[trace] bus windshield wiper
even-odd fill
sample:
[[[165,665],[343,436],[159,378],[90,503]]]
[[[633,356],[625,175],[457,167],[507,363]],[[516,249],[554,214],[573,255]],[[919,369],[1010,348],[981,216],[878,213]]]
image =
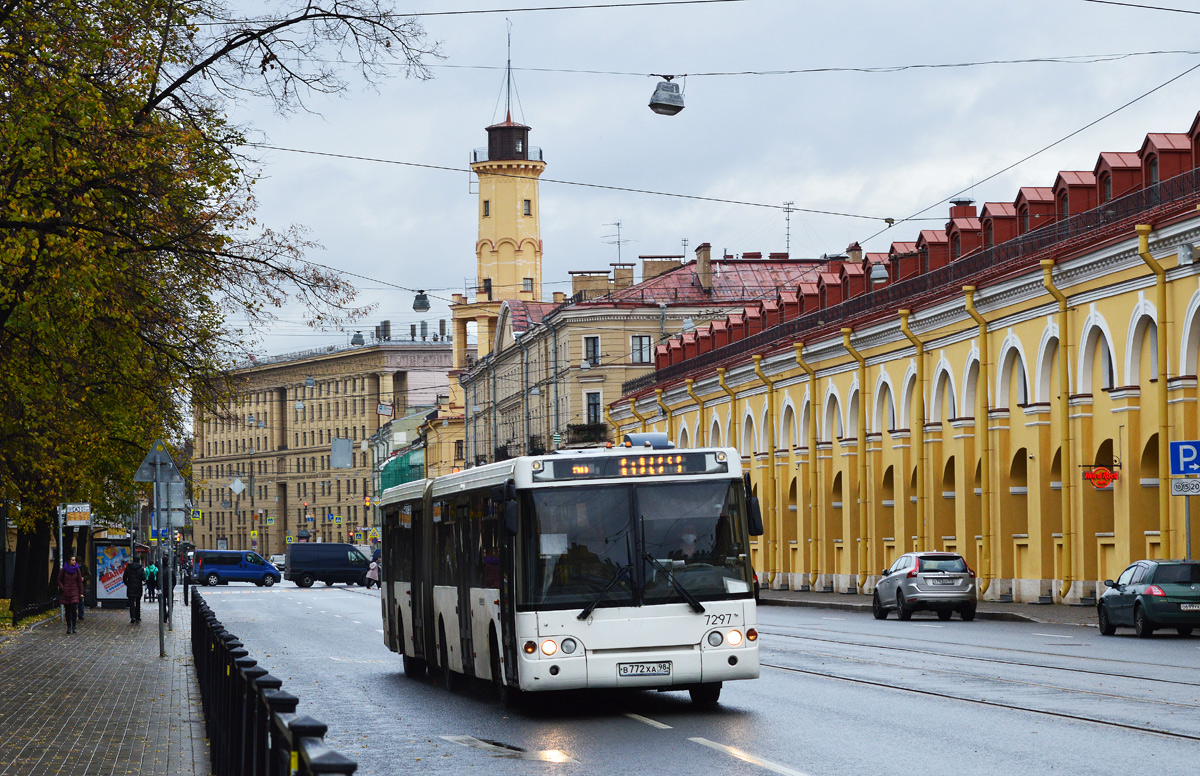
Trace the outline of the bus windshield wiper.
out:
[[[582,620],[587,620],[606,594],[624,577],[628,575],[631,569],[631,563],[619,568],[613,578],[601,589],[590,603],[577,615],[577,619]]]
[[[675,578],[673,574],[655,558],[648,552],[644,552],[643,556],[647,560],[659,571],[665,574],[668,581],[671,585],[685,600],[696,613],[704,613],[705,609],[698,599],[680,583]]]

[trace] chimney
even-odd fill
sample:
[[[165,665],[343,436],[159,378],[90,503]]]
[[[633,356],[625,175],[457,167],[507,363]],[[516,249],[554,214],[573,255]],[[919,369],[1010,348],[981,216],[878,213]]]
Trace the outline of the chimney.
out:
[[[743,252],[740,257],[744,260],[762,260],[762,252]]]
[[[567,272],[572,278],[572,294],[578,296],[579,301],[586,301],[607,294],[610,287],[609,273],[605,271],[576,270]]]
[[[657,277],[681,266],[685,257],[681,255],[643,255],[639,256],[643,263],[642,277],[644,281]]]
[[[785,261],[789,259],[789,254],[786,252],[770,252],[769,255],[769,260],[774,261]]]
[[[711,247],[710,243],[704,243],[696,248],[696,273],[698,281],[706,293],[711,293],[713,287],[712,280]]]
[[[634,263],[612,263],[613,271],[613,285],[615,290],[627,288],[633,285],[634,279]]]
[[[949,215],[950,219],[961,218],[973,218],[977,216],[977,212],[972,199],[965,198],[950,201],[951,206]]]
[[[846,254],[848,255],[850,262],[857,264],[861,264],[863,255],[863,250],[858,242],[852,242],[846,249]]]
[[[565,293],[561,291],[554,291],[553,294],[553,302],[556,304],[561,304],[565,303],[566,299]]]

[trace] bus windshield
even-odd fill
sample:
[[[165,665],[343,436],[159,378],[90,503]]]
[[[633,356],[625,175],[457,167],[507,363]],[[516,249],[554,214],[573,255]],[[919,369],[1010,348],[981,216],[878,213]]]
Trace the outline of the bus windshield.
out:
[[[748,597],[752,589],[750,562],[747,549],[744,499],[740,482],[707,480],[683,483],[652,483],[605,486],[548,488],[529,491],[525,501],[526,527],[522,544],[520,605],[530,608],[583,608],[594,602],[603,607],[684,602],[676,584],[701,601]]]

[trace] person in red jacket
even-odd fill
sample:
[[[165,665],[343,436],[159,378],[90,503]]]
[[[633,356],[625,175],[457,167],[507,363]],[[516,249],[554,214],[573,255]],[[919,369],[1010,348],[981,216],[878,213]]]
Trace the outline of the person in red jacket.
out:
[[[72,634],[76,632],[79,604],[82,599],[84,586],[83,575],[81,568],[76,562],[76,556],[70,556],[67,562],[62,568],[58,576],[58,583],[61,590],[61,596],[60,600],[64,607],[66,615],[67,633]]]

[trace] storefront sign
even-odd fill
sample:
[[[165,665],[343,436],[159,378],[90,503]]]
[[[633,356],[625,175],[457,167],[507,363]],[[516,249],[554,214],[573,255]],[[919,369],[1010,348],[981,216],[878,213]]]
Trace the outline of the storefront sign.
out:
[[[1106,467],[1098,466],[1082,473],[1084,480],[1090,482],[1095,490],[1108,490],[1112,488],[1112,484],[1119,479],[1119,470],[1113,470]]]

